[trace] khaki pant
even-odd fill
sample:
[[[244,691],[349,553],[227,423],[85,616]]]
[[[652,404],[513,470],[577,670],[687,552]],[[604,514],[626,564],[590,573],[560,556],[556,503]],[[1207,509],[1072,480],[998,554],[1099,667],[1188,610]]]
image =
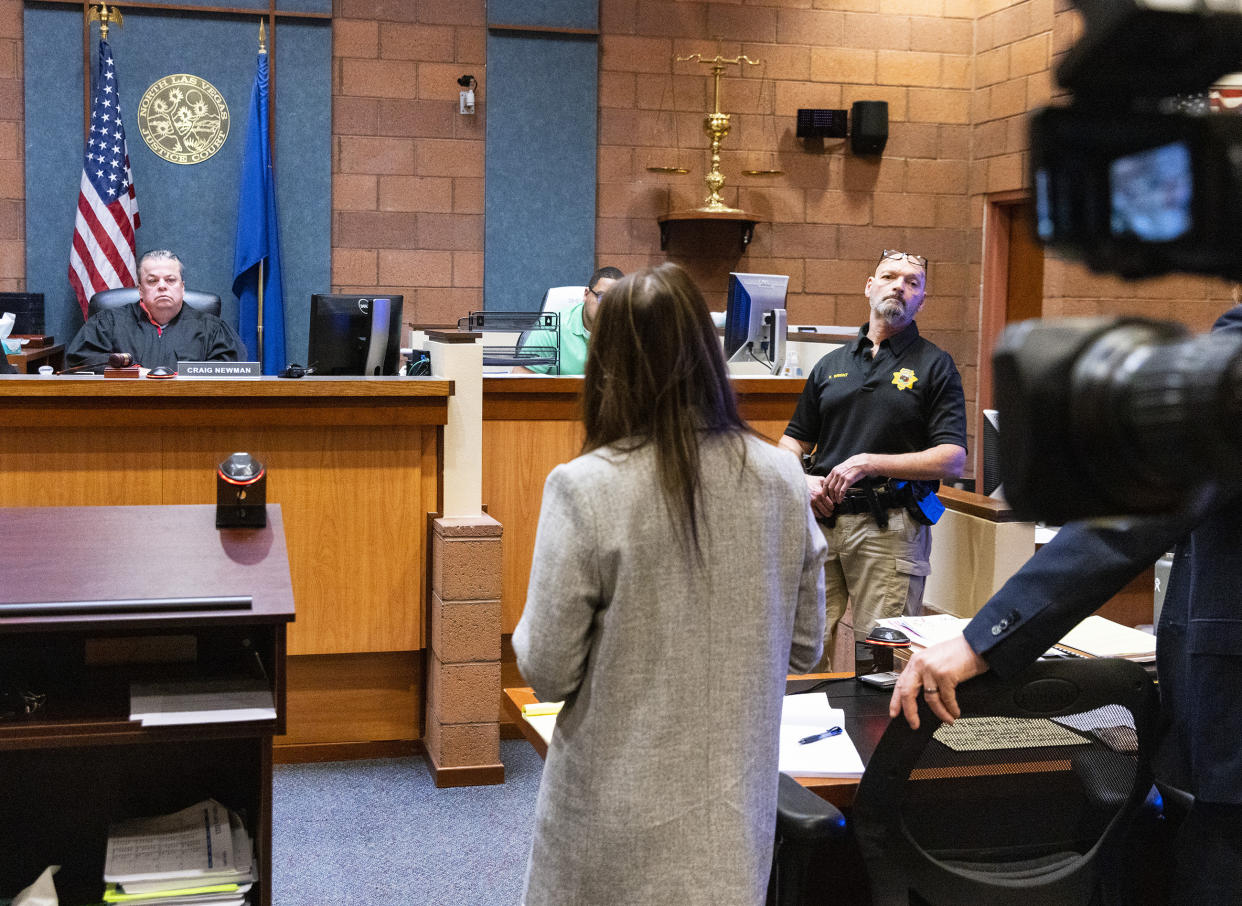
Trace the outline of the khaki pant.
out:
[[[825,566],[825,580],[827,616],[824,655],[817,669],[825,672],[833,670],[831,660],[837,638],[837,629],[849,601],[853,601],[854,642],[862,641],[880,618],[921,614],[925,581],[928,574],[931,539],[930,527],[917,523],[904,510],[889,510],[889,528],[881,530],[870,514],[839,515],[832,527],[819,523],[830,551]]]

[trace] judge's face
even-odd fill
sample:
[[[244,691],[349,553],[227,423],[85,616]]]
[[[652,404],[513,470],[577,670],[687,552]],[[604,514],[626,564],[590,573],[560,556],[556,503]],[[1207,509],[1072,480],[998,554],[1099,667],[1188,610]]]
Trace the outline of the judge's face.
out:
[[[184,289],[181,277],[181,267],[179,262],[167,259],[152,258],[143,263],[139,270],[140,300],[154,322],[161,325],[166,324],[180,312],[183,303]]]

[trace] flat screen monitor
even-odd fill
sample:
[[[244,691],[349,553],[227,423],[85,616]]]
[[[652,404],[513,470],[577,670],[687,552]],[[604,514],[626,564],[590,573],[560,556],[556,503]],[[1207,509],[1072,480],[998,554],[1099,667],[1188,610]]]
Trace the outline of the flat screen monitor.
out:
[[[309,331],[308,366],[316,375],[395,375],[399,364],[403,296],[399,295],[313,294],[311,300]]]
[[[774,373],[778,373],[784,362],[786,320],[784,316],[788,279],[786,275],[735,273],[729,275],[724,344],[725,357],[731,361],[756,361],[768,367]]]
[[[11,333],[15,335],[42,335],[45,329],[44,308],[44,297],[43,293],[3,292],[0,296],[0,314],[10,312],[15,315],[15,322]]]

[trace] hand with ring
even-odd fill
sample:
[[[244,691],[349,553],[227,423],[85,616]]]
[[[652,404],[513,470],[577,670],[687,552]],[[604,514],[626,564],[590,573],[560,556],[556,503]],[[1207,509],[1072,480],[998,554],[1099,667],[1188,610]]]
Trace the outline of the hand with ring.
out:
[[[894,718],[903,713],[912,729],[918,729],[919,723],[917,698],[921,692],[932,712],[944,722],[949,723],[961,716],[955,691],[958,684],[987,670],[988,664],[972,650],[962,634],[915,653],[900,674],[891,698],[889,709],[890,717]]]

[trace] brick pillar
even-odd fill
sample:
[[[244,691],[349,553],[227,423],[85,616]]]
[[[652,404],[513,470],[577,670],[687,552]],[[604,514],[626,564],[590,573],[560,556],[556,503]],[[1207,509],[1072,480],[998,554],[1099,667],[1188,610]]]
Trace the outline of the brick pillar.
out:
[[[505,770],[499,759],[498,697],[501,686],[500,661],[502,566],[501,523],[486,515],[464,517],[442,517],[433,520],[431,561],[432,583],[426,727],[424,742],[434,780],[438,787],[503,783]]]

